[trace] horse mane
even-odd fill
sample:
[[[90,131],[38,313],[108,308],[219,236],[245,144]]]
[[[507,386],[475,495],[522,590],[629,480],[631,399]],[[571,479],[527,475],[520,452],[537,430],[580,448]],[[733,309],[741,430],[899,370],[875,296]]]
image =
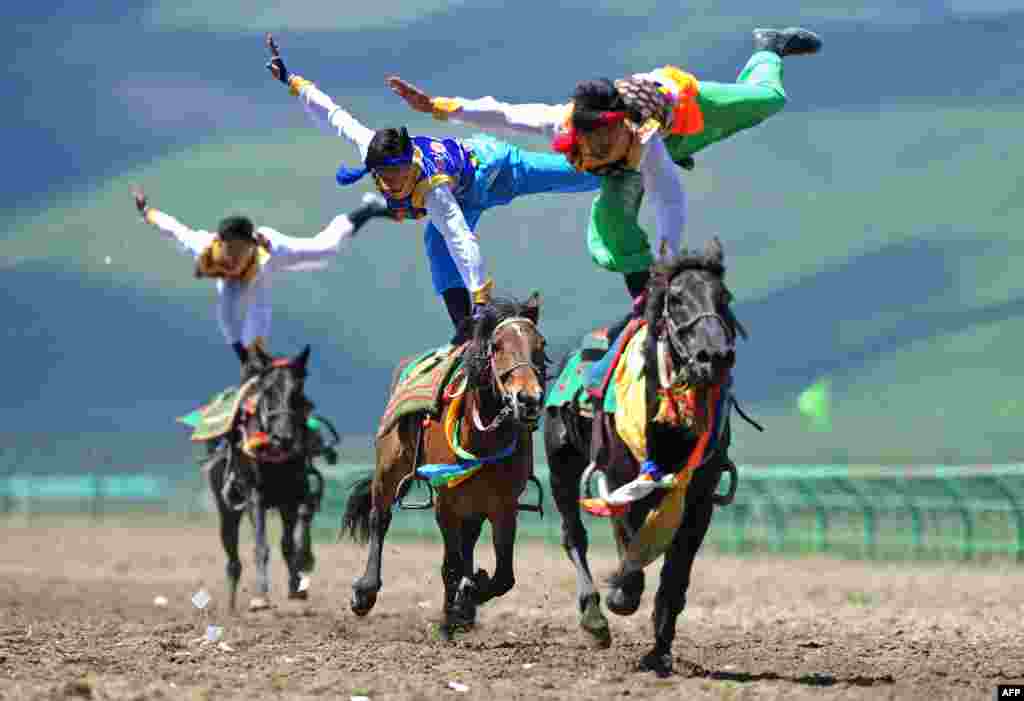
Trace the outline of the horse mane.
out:
[[[464,361],[468,383],[472,387],[482,386],[487,380],[487,376],[490,371],[490,361],[488,343],[495,329],[501,322],[511,318],[526,316],[530,307],[526,302],[512,298],[494,298],[491,302],[479,309],[472,321],[467,322],[473,324],[470,331],[471,339],[464,355]]]

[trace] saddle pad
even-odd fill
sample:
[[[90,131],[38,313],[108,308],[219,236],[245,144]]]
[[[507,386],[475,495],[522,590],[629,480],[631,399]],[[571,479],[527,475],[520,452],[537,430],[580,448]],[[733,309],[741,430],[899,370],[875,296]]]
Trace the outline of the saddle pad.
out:
[[[396,370],[390,398],[379,423],[377,434],[378,438],[388,432],[398,420],[411,414],[425,412],[436,415],[440,412],[442,394],[461,366],[462,356],[466,345],[455,347],[448,345],[400,362]]]
[[[193,442],[199,442],[211,440],[218,438],[229,432],[233,424],[236,415],[247,390],[252,384],[252,380],[241,387],[230,387],[217,394],[205,405],[187,415],[178,418],[177,421],[193,428],[193,432],[190,438]]]
[[[592,400],[585,390],[587,378],[593,364],[601,359],[608,350],[607,329],[601,328],[588,333],[583,338],[579,348],[571,354],[562,371],[550,389],[545,402],[545,408],[557,408],[568,405],[574,406],[583,416],[592,416],[593,412]]]

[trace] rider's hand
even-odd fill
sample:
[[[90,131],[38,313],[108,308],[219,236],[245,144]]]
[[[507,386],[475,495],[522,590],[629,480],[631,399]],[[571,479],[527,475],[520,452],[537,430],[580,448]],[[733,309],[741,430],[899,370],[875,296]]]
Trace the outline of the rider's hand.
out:
[[[266,36],[266,44],[271,53],[271,60],[265,65],[271,73],[273,77],[288,86],[290,75],[280,55],[279,50],[271,34],[269,32]]]
[[[391,76],[386,79],[386,84],[414,110],[428,114],[433,112],[433,101],[430,95],[420,89],[397,76]]]
[[[141,186],[133,185],[131,188],[131,192],[134,198],[136,208],[140,215],[144,217],[148,208],[146,196]]]

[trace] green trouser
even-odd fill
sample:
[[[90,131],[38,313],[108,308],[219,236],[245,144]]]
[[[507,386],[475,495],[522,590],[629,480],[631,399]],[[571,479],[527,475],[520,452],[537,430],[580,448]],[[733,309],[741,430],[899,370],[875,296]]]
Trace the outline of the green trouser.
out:
[[[734,83],[699,82],[697,100],[704,117],[704,130],[694,135],[671,135],[665,138],[665,144],[673,160],[678,163],[687,157],[742,130],[755,126],[783,108],[786,98],[782,83],[782,59],[773,52],[764,51],[753,54]],[[622,175],[602,178],[601,191],[593,201],[587,235],[590,254],[595,263],[608,270],[625,274],[647,270],[654,260],[647,234],[637,222],[643,194],[642,180],[639,173],[627,173]]]

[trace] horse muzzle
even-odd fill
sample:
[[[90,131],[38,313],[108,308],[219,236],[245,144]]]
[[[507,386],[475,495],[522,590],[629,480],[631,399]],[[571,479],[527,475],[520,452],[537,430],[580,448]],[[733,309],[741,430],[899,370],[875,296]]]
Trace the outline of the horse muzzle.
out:
[[[535,429],[539,422],[543,408],[543,396],[536,396],[530,393],[524,391],[520,391],[507,397],[508,404],[511,408],[512,417],[521,424],[531,429]]]

